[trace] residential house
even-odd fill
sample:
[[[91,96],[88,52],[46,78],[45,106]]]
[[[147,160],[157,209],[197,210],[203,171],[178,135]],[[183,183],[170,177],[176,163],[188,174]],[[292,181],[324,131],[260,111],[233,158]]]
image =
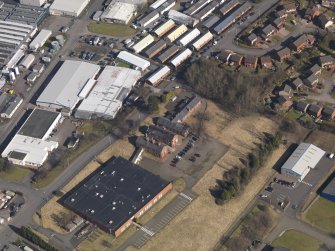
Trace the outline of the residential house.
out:
[[[262,31],[262,36],[265,40],[269,38],[277,32],[277,29],[271,24],[269,24],[263,28]]]
[[[277,101],[280,106],[280,110],[284,110],[286,111],[290,109],[292,107],[293,103],[289,98],[282,96],[278,96],[277,99]]]
[[[162,128],[157,126],[151,125],[150,125],[146,133],[147,139],[148,137],[150,141],[158,141],[169,146],[173,147],[173,148],[180,144],[180,140],[179,136],[174,133],[170,131],[165,130]]]
[[[310,88],[315,88],[316,84],[317,86],[318,81],[318,77],[316,75],[312,74],[310,76],[305,79],[303,80],[305,81],[303,81],[306,86]]]
[[[319,76],[321,74],[321,70],[322,68],[317,64],[315,64],[309,69],[309,73],[315,75],[315,76]]]
[[[291,84],[295,91],[296,90],[300,90],[303,86],[303,80],[302,82],[301,78],[297,78],[291,83],[293,84]]]
[[[251,56],[246,56],[244,61],[244,65],[247,67],[252,68],[257,68],[258,58],[259,57]]]
[[[180,123],[184,121],[188,116],[198,108],[200,107],[202,103],[202,99],[198,96],[196,95],[191,98],[190,99],[187,103],[175,116],[172,120],[172,122],[176,122]]]
[[[335,109],[332,107],[326,106],[322,111],[322,119],[327,120],[333,120],[335,117]]]
[[[298,111],[304,113],[306,113],[308,108],[310,105],[307,103],[303,101],[299,101],[294,104],[294,108]]]
[[[229,59],[229,62],[234,65],[241,65],[244,57],[242,55],[238,54],[232,54]]]
[[[321,114],[323,107],[318,105],[313,104],[308,108],[307,112],[309,115],[315,118],[319,118],[321,115]]]
[[[273,67],[273,64],[270,56],[263,56],[260,58],[261,66],[265,68],[269,68],[269,69]]]
[[[305,19],[309,21],[313,21],[314,19],[315,18],[319,16],[320,14],[319,8],[317,6],[313,6],[313,7],[306,9],[305,13],[304,14],[304,19]]]
[[[296,4],[292,2],[293,3],[288,3],[284,5],[283,6],[284,10],[285,8],[286,13],[294,15],[298,14],[297,13],[297,8]]]
[[[303,34],[294,41],[292,46],[294,50],[299,52],[300,51],[304,48],[310,45],[314,44],[315,40],[314,36],[312,35],[307,34]]]
[[[279,91],[279,96],[284,96],[288,98],[291,98],[293,95],[293,91],[291,87],[288,85],[286,83],[281,91]]]
[[[255,45],[259,44],[260,40],[258,36],[254,33],[252,33],[246,38],[246,42],[250,45]]]
[[[162,159],[166,157],[170,152],[168,147],[163,144],[151,142],[144,137],[142,136],[141,136],[136,139],[136,146],[142,148],[154,156],[158,157]]]
[[[184,137],[187,137],[190,131],[190,127],[184,124],[180,123],[173,122],[166,118],[162,117],[161,117],[157,119],[156,124],[156,125],[161,127],[165,129],[180,135]]]
[[[222,62],[226,64],[228,63],[230,58],[232,54],[231,52],[224,50],[220,53],[219,58]]]
[[[278,17],[274,20],[272,21],[274,22],[272,22],[275,28],[279,30],[285,26],[285,19],[282,19]]]
[[[276,54],[278,60],[281,62],[283,62],[287,59],[291,57],[291,50],[288,48],[286,47],[276,52],[277,56]]]
[[[275,15],[281,19],[286,19],[288,15],[286,12],[286,10],[282,9],[278,11],[277,10],[275,14],[277,14]]]
[[[331,68],[335,68],[335,62],[334,58],[330,55],[325,55],[327,56],[322,56],[319,58],[320,64],[322,68],[330,69]]]
[[[317,20],[318,24],[321,28],[326,29],[333,25],[333,22],[330,17],[325,14],[322,14],[318,16]]]

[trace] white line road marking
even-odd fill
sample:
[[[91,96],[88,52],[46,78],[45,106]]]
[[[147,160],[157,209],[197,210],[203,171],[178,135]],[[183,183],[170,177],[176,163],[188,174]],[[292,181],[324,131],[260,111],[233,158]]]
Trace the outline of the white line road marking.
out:
[[[189,200],[190,201],[194,200],[193,199],[187,195],[183,193],[180,193],[180,197],[181,196]]]
[[[151,236],[152,236],[156,233],[154,233],[148,229],[142,226],[139,228],[146,233]]]
[[[311,187],[313,187],[313,185],[304,181],[302,181],[300,182]]]

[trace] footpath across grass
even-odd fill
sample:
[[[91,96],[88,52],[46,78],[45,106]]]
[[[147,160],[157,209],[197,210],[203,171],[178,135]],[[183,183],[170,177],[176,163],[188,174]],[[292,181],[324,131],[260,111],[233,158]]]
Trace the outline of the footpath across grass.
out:
[[[31,173],[31,172],[28,168],[24,168],[16,166],[12,166],[8,171],[0,172],[0,179],[3,179],[11,181],[22,181],[27,175]]]
[[[118,37],[125,37],[133,35],[135,32],[136,31],[128,26],[120,24],[98,23],[97,23],[93,22],[88,25],[88,29],[90,32],[100,34],[113,36]]]
[[[328,200],[322,197],[319,197],[317,201],[310,207],[306,214],[303,215],[303,220],[309,224],[322,230],[330,234],[335,234],[335,203]]]
[[[296,251],[318,251],[322,244],[322,242],[310,236],[298,231],[292,230],[288,230],[281,236],[275,240],[272,244],[272,246],[277,247],[283,247]]]

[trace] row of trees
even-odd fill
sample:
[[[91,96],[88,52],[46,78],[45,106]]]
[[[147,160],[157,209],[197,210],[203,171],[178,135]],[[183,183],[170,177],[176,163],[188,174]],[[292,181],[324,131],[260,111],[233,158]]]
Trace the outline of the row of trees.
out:
[[[214,195],[216,204],[221,205],[233,198],[239,195],[245,186],[249,183],[251,178],[257,171],[265,162],[268,157],[280,144],[282,139],[282,136],[279,132],[274,135],[269,134],[265,136],[263,144],[259,147],[258,151],[250,154],[247,161],[245,161],[245,166],[242,168],[235,167],[224,173],[223,180],[217,181],[218,187],[211,192]]]
[[[263,98],[266,92],[270,91],[276,79],[280,79],[280,72],[268,74],[234,72],[230,70],[219,67],[216,61],[212,60],[199,60],[188,68],[184,75],[185,79],[194,90],[202,96],[222,105],[225,109],[233,112],[242,115],[252,112],[259,112],[263,107]]]
[[[40,247],[44,250],[49,251],[57,251],[59,250],[55,248],[45,241],[31,230],[31,228],[29,227],[22,226],[20,229],[20,235],[26,239]]]

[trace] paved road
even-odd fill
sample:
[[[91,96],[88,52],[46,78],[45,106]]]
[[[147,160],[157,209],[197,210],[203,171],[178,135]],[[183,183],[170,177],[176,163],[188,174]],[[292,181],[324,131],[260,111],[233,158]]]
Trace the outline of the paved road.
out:
[[[302,232],[315,238],[319,240],[323,243],[330,249],[335,247],[335,239],[319,230],[318,230],[307,224],[298,220],[294,217],[284,216],[280,218],[280,220],[278,226],[268,235],[266,239],[266,243],[271,243],[282,233],[287,230],[293,229]]]

